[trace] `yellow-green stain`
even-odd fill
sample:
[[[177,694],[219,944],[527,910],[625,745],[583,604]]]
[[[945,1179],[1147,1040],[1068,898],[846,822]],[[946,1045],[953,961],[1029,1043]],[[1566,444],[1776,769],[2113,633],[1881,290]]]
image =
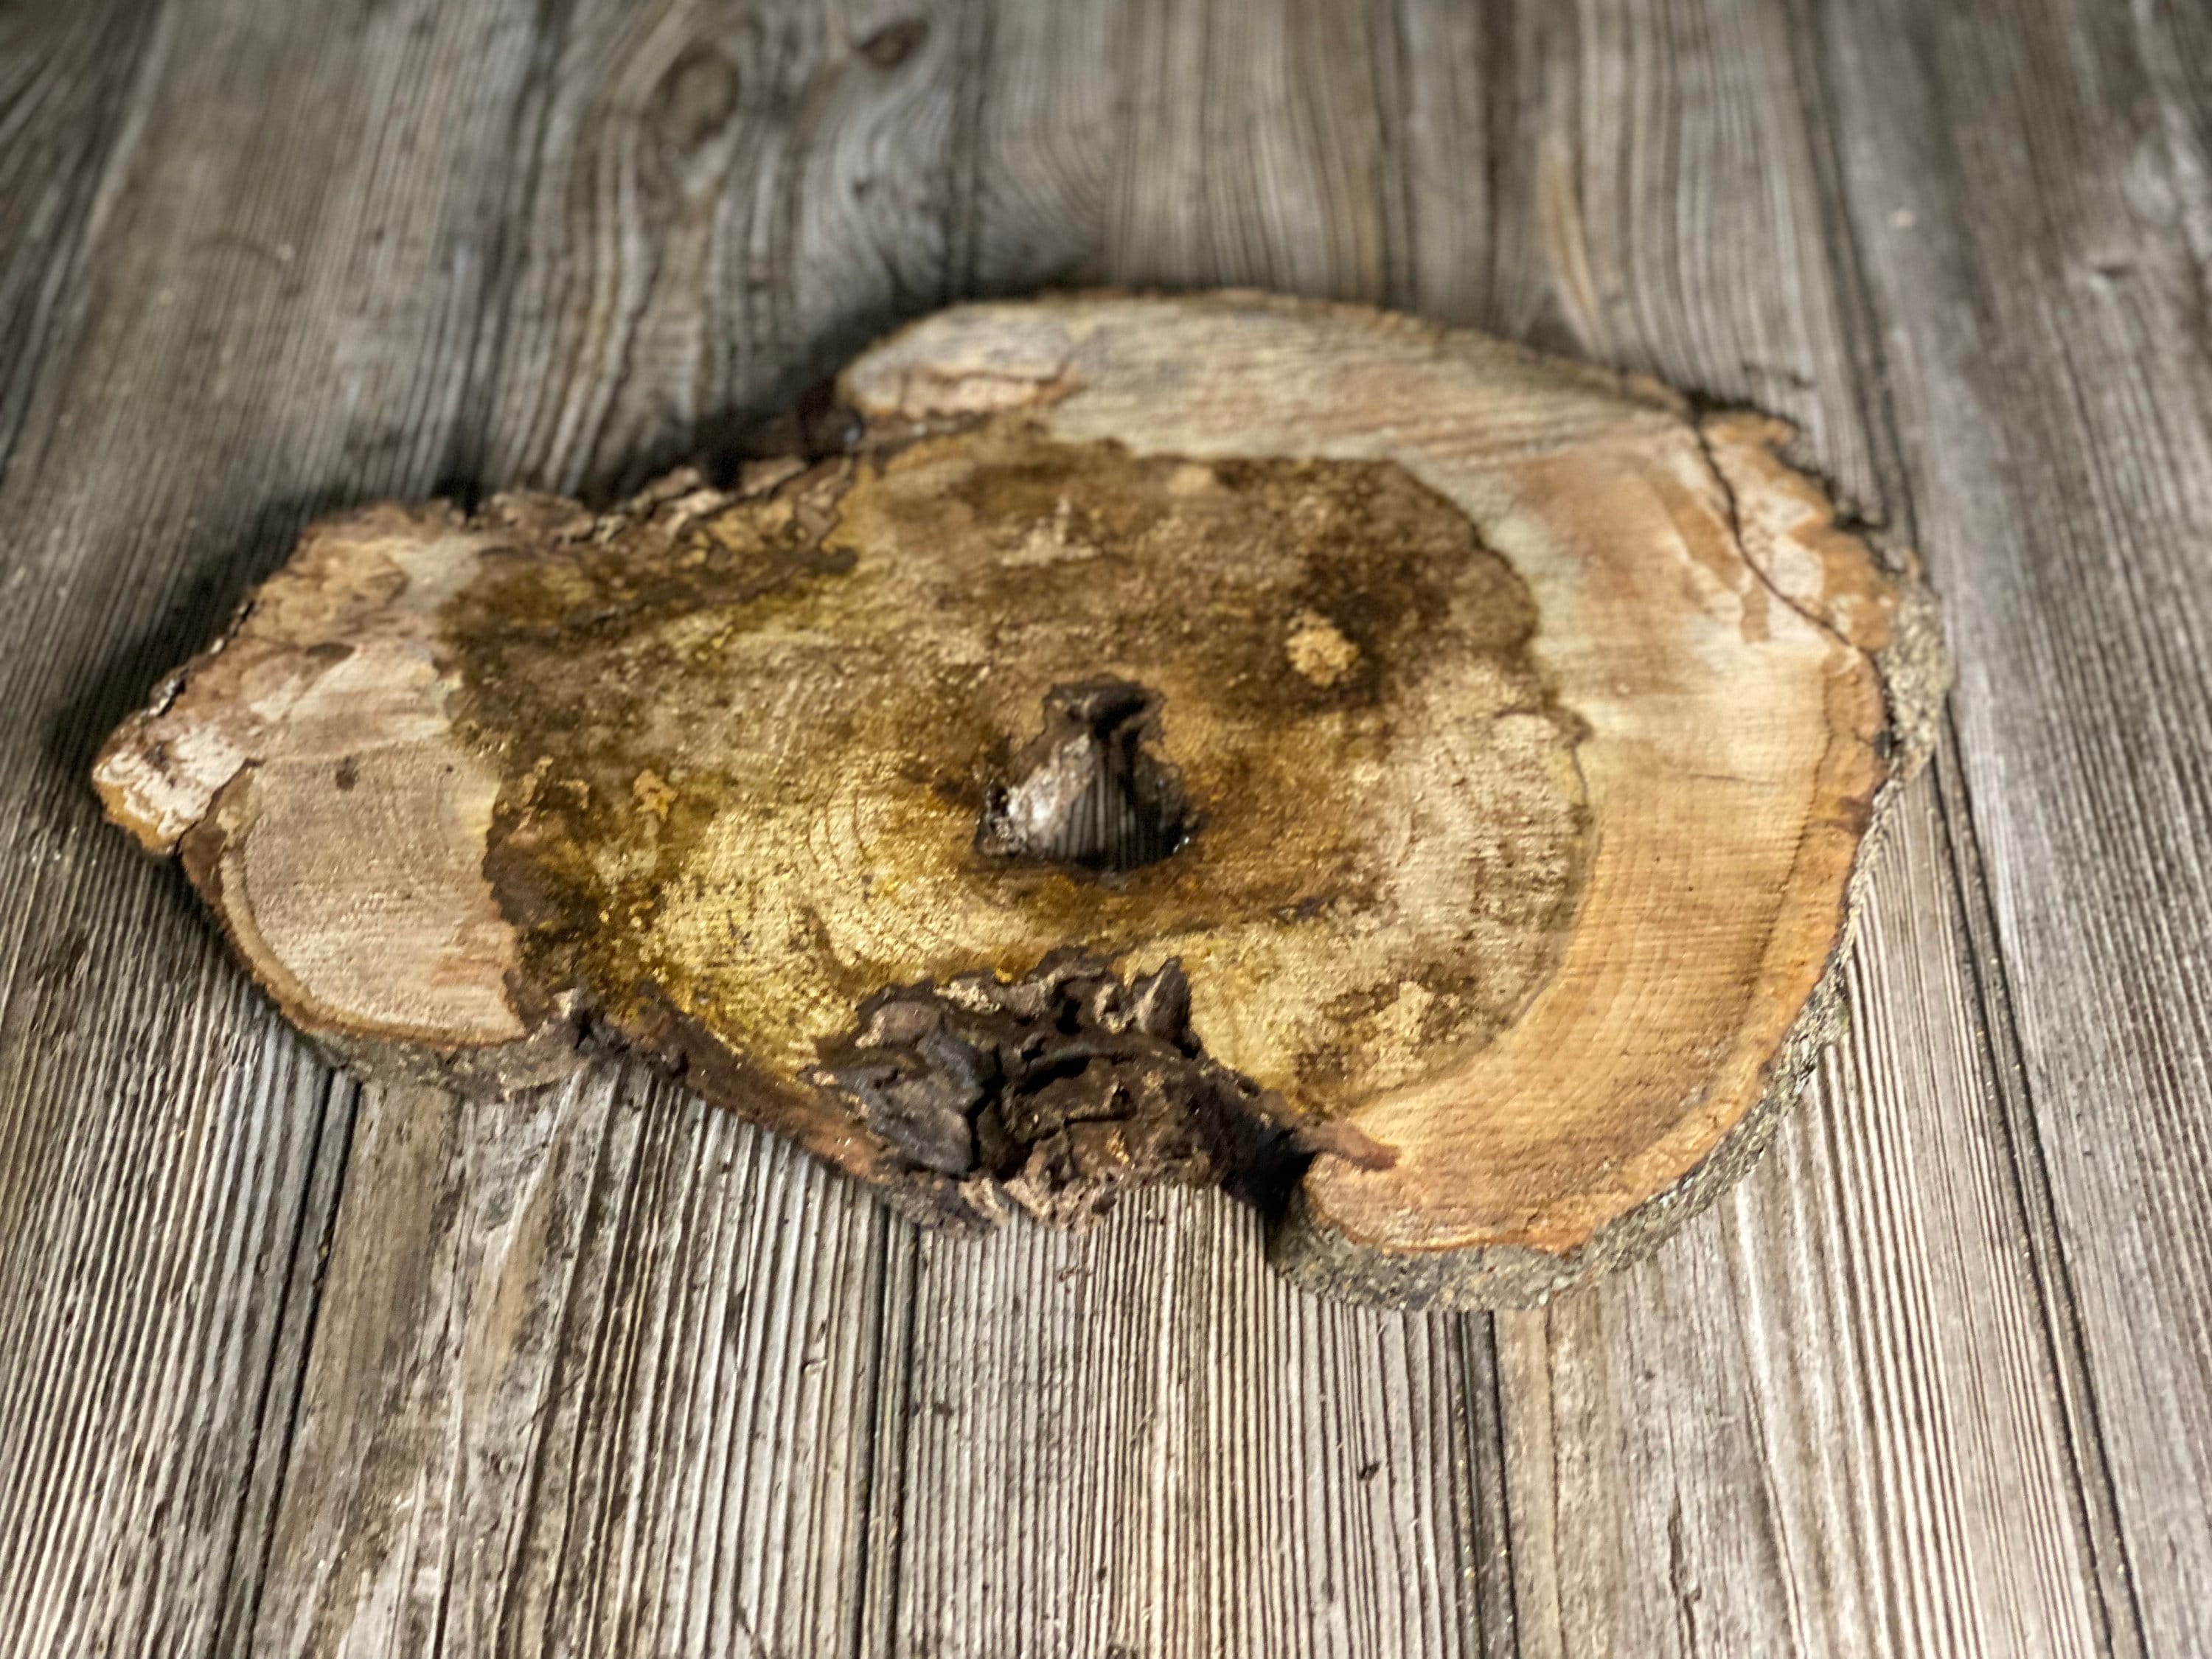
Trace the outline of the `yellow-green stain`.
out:
[[[506,771],[488,867],[536,984],[577,987],[618,1026],[663,996],[730,1049],[791,1078],[877,988],[988,966],[1014,975],[1059,945],[1080,945],[1134,970],[1179,954],[1192,975],[1196,1027],[1216,1056],[1315,1110],[1341,1109],[1489,1036],[1551,969],[1580,878],[1583,825],[1571,716],[1553,706],[1527,655],[1536,615],[1524,586],[1455,507],[1391,463],[1137,459],[1114,444],[1063,444],[1006,421],[866,461],[831,461],[773,493],[676,525],[667,509],[606,538],[497,556],[445,617],[472,732]],[[1110,878],[983,857],[973,845],[986,789],[1035,731],[1050,687],[1103,674],[1163,693],[1164,744],[1202,815],[1193,842],[1164,861]]]

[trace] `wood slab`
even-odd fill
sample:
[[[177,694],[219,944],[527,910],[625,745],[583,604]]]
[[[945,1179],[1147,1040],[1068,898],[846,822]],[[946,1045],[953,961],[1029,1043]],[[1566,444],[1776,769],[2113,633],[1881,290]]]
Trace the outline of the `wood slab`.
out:
[[[714,1101],[779,1129],[925,1221],[990,1225],[1016,1209],[1078,1225],[1148,1181],[1230,1184],[1280,1213],[1274,1259],[1306,1284],[1367,1300],[1473,1306],[1534,1300],[1653,1242],[1747,1164],[1828,1034],[1870,831],[1929,744],[1944,670],[1910,556],[1877,550],[1784,455],[1790,430],[1763,416],[1701,410],[1662,388],[1377,312],[1237,295],[968,306],[915,325],[848,368],[836,397],[724,489],[679,476],[605,515],[548,496],[368,509],[317,526],[230,629],[115,733],[96,769],[111,816],[184,866],[287,1017],[364,1070],[501,1094],[562,1075],[594,1046],[643,1049]]]

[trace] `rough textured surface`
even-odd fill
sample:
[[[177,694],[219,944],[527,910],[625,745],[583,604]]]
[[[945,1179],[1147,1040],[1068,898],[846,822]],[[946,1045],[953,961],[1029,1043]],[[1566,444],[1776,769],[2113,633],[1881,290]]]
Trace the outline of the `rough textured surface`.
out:
[[[2200,307],[2208,94],[2202,17],[2179,4],[1593,0],[1589,3],[807,5],[398,3],[354,9],[95,0],[0,12],[0,769],[11,807],[0,856],[0,1653],[983,1654],[2190,1654],[2205,1645],[2212,1409],[2202,1120],[2203,749]],[[1851,1031],[1760,1167],[1646,1265],[1524,1316],[1403,1317],[1318,1303],[1269,1274],[1235,1206],[1160,1194],[1081,1238],[1021,1229],[1001,1255],[915,1247],[802,1154],[635,1076],[496,1111],[333,1084],[221,951],[183,884],[120,844],[82,785],[94,744],[321,516],[364,501],[534,485],[616,498],[945,297],[1091,280],[1255,284],[1382,301],[1779,410],[1804,432],[1800,453],[1928,553],[1962,671],[1933,775],[1900,802],[1844,989]],[[386,1251],[440,1228],[404,1283]],[[413,1382],[365,1393],[349,1363]]]
[[[708,1097],[789,1135],[926,1221],[1090,1217],[1146,1176],[1293,1196],[1276,1255],[1312,1288],[1412,1305],[1536,1300],[1649,1246],[1746,1167],[1832,1028],[1833,986],[1876,813],[1923,759],[1944,664],[1910,554],[1886,565],[1780,452],[1793,434],[1779,420],[1692,410],[1659,388],[1382,312],[1231,292],[1181,299],[1090,296],[951,309],[860,356],[809,422],[840,428],[836,448],[757,461],[728,491],[681,475],[604,516],[548,496],[500,496],[477,514],[381,507],[317,527],[219,641],[117,731],[94,771],[111,813],[156,851],[175,848],[250,966],[295,1020],[372,1067],[384,1048],[419,1046],[410,1067],[527,1082],[568,1029],[657,1054]],[[884,991],[919,982],[1035,1025],[1024,1036],[938,1022],[925,1058],[884,1030]],[[1176,1030],[1130,1027],[1124,992],[1177,987]],[[1324,1121],[1337,1136],[1300,1181],[1277,1143]],[[1093,958],[1083,994],[1062,998],[1053,964]],[[1113,1048],[1081,1076],[1061,1036]]]
[[[1079,1229],[1103,1217],[1127,1190],[1154,1183],[1224,1188],[1276,1214],[1316,1152],[1387,1157],[1351,1132],[1296,1113],[1278,1096],[1208,1058],[1191,1026],[1190,986],[1176,959],[1127,983],[1097,958],[1060,951],[1012,981],[986,971],[881,992],[864,1003],[854,1033],[827,1046],[811,1079],[856,1103],[871,1126],[917,1164],[950,1178],[976,1224],[995,1223],[1011,1202],[1049,1224]]]

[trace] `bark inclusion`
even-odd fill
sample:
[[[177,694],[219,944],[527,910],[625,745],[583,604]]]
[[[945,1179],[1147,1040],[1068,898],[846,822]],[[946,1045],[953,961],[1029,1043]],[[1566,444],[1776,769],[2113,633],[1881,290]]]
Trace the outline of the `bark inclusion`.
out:
[[[854,1103],[874,1128],[916,1165],[960,1182],[979,1218],[994,1221],[1011,1201],[1049,1224],[1078,1228],[1106,1212],[1126,1189],[1145,1184],[1220,1185],[1272,1212],[1278,1210],[1317,1150],[1332,1147],[1370,1164],[1387,1165],[1388,1154],[1341,1127],[1299,1118],[1279,1097],[1207,1058],[1190,1024],[1189,981],[1176,960],[1127,983],[1098,960],[1070,951],[1050,957],[1032,973],[1009,982],[985,972],[885,990],[864,1003],[855,1032],[828,1045],[811,1080]]]

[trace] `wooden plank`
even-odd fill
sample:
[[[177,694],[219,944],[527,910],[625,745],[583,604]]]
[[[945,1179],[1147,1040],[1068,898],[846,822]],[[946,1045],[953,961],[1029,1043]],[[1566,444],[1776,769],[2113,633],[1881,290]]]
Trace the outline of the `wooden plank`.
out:
[[[878,1379],[896,1373],[907,1290],[884,1213],[799,1153],[668,1086],[631,1079],[470,1109],[429,1093],[372,1094],[364,1103],[257,1629],[259,1650],[299,1656],[395,1651],[837,1653],[857,1645],[896,1562],[870,1517],[872,1485],[887,1474]],[[514,124],[530,147],[485,234],[497,289],[472,352],[445,476],[485,489],[521,480],[610,493],[716,439],[728,411],[772,405],[900,311],[935,302],[945,257],[954,14],[796,4],[751,14],[689,3],[647,11],[610,3],[567,10]]]
[[[2063,1406],[2084,1532],[2092,1553],[2100,1619],[2111,1652],[2131,1659],[2145,1651],[2141,1613],[2128,1580],[2110,1467],[2097,1420],[2078,1304],[2070,1285],[2045,1158],[2027,1096],[2015,1017],[2005,985],[1988,883],[1967,809],[1963,777],[1949,750],[1936,777],[1947,838],[1958,873],[1963,927],[1990,1046],[1992,1067],[2027,1234],[2026,1255],[2037,1279],[2047,1324],[2051,1365]]]
[[[2033,1234],[1990,1053],[1981,1041],[1955,858],[1923,787],[1879,872],[1862,952],[1849,986],[1857,1035],[1760,1170],[1652,1262],[1540,1313],[1498,1322],[1516,1595],[1523,1651],[2101,1651],[2109,1638],[2050,1309],[2027,1260]],[[1868,409],[1855,273],[1838,258],[1830,181],[1784,10],[1733,0],[1521,10],[1510,60],[1514,142],[1497,160],[1501,196],[1492,301],[1503,325],[1796,418],[1811,456],[1861,502],[1896,497],[1893,440]]]
[[[1139,16],[1128,0],[1085,0],[1085,3],[995,8],[981,61],[966,70],[977,89],[970,118],[974,148],[968,168],[975,180],[963,222],[962,275],[968,287],[981,294],[1021,293],[1037,286],[1083,287],[1115,279],[1108,256],[1119,152],[1127,130],[1127,63]]]
[[[1,775],[12,809],[0,880],[0,1650],[22,1654],[233,1650],[245,1623],[280,1477],[321,1247],[346,1151],[351,1103],[240,980],[171,874],[128,855],[99,829],[82,775],[94,741],[182,641],[202,636],[234,594],[236,572],[289,538],[307,496],[398,479],[328,395],[350,328],[349,374],[401,408],[452,291],[441,280],[439,206],[411,187],[413,165],[471,179],[483,171],[482,112],[498,111],[498,58],[479,38],[486,9],[448,8],[472,92],[420,131],[412,158],[362,155],[357,137],[389,89],[374,71],[405,66],[410,15],[319,52],[270,53],[257,21],[204,5],[11,13],[8,222],[5,412],[10,448],[0,512],[7,602],[0,610]],[[311,257],[382,218],[404,252],[376,274],[415,300],[381,336],[359,321],[384,295],[362,270]]]
[[[648,8],[583,3],[567,8],[523,141],[532,149],[486,256],[502,303],[479,342],[449,476],[473,489],[532,484],[605,499],[636,486],[726,436],[732,418],[773,412],[896,320],[938,304],[945,292],[958,8],[945,3],[906,7],[871,0],[735,9],[699,0]]]
[[[2056,1287],[2078,1319],[2089,1358],[2081,1415],[2111,1476],[2123,1547],[2116,1620],[2138,1608],[2148,1651],[2192,1653],[2208,1638],[2201,1589],[2212,1573],[2212,1175],[2203,1103],[2212,1096],[2212,950],[2207,950],[2212,872],[2204,857],[2212,599],[2201,550],[2212,500],[2212,373],[2203,306],[2207,109],[2202,64],[2174,57],[2187,9],[2047,3],[2014,7],[1849,4],[1822,15],[1854,225],[1874,295],[1923,544],[1951,600],[1966,792],[1991,883],[2002,977],[2015,1004],[2034,1153],[2047,1165],[2063,1258]]]
[[[872,1653],[1511,1652],[1496,1398],[1485,1324],[1471,1374],[1465,1322],[1378,1316],[1294,1295],[1263,1264],[1255,1218],[1215,1194],[1158,1194],[1082,1239],[1020,1228],[981,1244],[923,1237],[913,1247],[911,1368],[886,1383],[878,1536],[897,1556],[869,1613]],[[1417,255],[1380,206],[1382,132],[1370,81],[1380,49],[1361,7],[1310,4],[1290,8],[1143,5],[1002,9],[977,74],[974,270],[986,287],[1021,289],[1066,277],[1176,284],[1258,282],[1352,298],[1411,286]]]
[[[44,434],[29,418],[41,391],[51,398],[65,377],[51,368],[50,357],[79,334],[84,307],[74,301],[86,272],[82,256],[111,197],[107,188],[135,155],[149,83],[165,61],[164,8],[122,0],[66,8],[15,8],[0,16],[0,223],[10,228],[8,246],[0,255],[0,476],[27,465],[40,445],[20,443],[27,428]]]
[[[1176,287],[1243,284],[1340,299],[1379,300],[1385,287],[1382,129],[1376,98],[1374,46],[1363,7],[1339,0],[1289,0],[1279,5],[1203,3],[1201,0],[1139,0],[1121,51],[1121,86],[1127,112],[1115,154],[1106,264],[1114,281]]]
[[[1438,320],[1493,329],[1493,229],[1497,215],[1494,173],[1512,143],[1514,106],[1500,95],[1511,82],[1497,70],[1500,52],[1510,50],[1510,8],[1437,5],[1431,0],[1398,0],[1370,9],[1381,153],[1376,191],[1383,227],[1385,303]]]
[[[1517,5],[1497,48],[1489,94],[1512,118],[1496,144],[1493,302],[1480,325],[1510,337],[1656,375],[1678,387],[1786,415],[1804,429],[1807,452],[1853,501],[1881,499],[1871,445],[1880,440],[1863,418],[1813,143],[1791,58],[1788,19],[1775,0],[1671,0],[1659,6],[1612,0],[1583,8]]]
[[[313,1306],[313,1277],[344,1158],[349,1096],[303,1056],[274,1017],[244,994],[211,944],[196,951],[162,918],[183,908],[173,894],[88,881],[78,889],[58,956],[50,952],[11,1000],[10,1062],[1,1082],[15,1109],[0,1146],[15,1188],[1,1280],[0,1510],[9,1522],[0,1553],[0,1650],[15,1656],[104,1650],[216,1651],[244,1614],[231,1584],[255,1572],[282,1468],[291,1398]],[[162,970],[177,995],[165,1006],[113,1000],[105,956]],[[84,1103],[64,1115],[52,1102]]]

